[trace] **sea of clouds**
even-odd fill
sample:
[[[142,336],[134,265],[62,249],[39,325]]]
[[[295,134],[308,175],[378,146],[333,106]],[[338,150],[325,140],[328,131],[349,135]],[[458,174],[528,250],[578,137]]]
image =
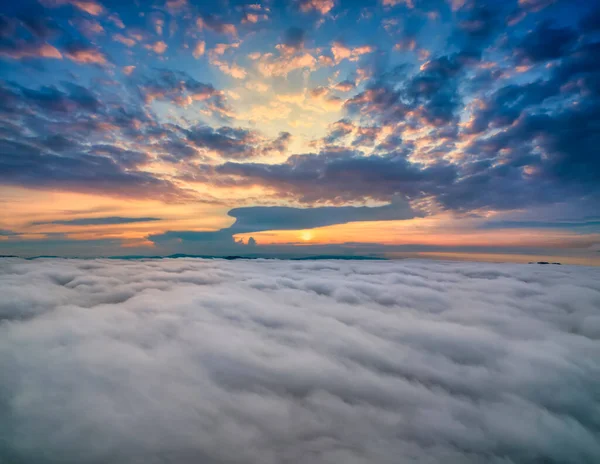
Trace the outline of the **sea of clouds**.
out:
[[[0,463],[154,464],[163,463],[335,464],[374,463],[599,463],[600,457],[600,269],[585,267],[407,261],[311,261],[166,259],[137,261],[40,259],[36,260],[0,259]]]

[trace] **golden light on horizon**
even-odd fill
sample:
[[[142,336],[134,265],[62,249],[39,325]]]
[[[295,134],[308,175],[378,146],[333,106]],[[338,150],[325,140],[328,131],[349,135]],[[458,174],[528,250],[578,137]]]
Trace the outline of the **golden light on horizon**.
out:
[[[311,231],[302,231],[300,235],[301,240],[306,241],[308,241],[312,240],[313,236],[313,232]]]

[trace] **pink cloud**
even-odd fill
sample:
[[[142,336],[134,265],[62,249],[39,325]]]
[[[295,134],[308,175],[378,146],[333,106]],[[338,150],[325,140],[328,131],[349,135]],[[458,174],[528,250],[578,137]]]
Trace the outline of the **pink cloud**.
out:
[[[54,8],[70,4],[71,5],[93,16],[98,16],[104,12],[104,7],[99,3],[93,0],[39,0],[44,6]]]
[[[304,12],[316,11],[324,15],[326,14],[334,8],[335,4],[334,0],[301,0],[299,4],[300,10]]]
[[[0,50],[0,56],[3,56],[14,59],[37,58],[41,58],[62,59],[62,55],[60,51],[53,46],[47,43],[40,44],[29,45],[29,44],[18,47],[11,50],[9,49]]]
[[[162,54],[166,51],[168,47],[166,43],[163,41],[158,41],[153,44],[149,44],[145,45],[145,48],[153,51],[157,54]]]
[[[331,48],[335,63],[339,63],[345,59],[352,61],[357,61],[361,55],[370,53],[374,51],[373,47],[367,45],[354,48],[350,48],[339,42],[334,42]]]
[[[193,53],[194,58],[198,59],[199,57],[204,55],[205,51],[206,45],[204,41],[200,40],[196,44],[194,48]]]
[[[272,53],[268,53],[262,56],[259,61],[258,68],[259,72],[265,76],[285,76],[294,70],[305,69],[312,70],[316,69],[317,61],[310,53],[302,52],[291,56],[286,55],[284,56],[274,57]]]
[[[133,47],[136,43],[137,42],[133,39],[117,33],[117,34],[113,35],[113,40],[121,43],[129,47]]]
[[[80,48],[68,51],[64,54],[71,60],[81,64],[94,64],[103,65],[107,64],[107,58],[103,53],[98,50],[89,48]]]

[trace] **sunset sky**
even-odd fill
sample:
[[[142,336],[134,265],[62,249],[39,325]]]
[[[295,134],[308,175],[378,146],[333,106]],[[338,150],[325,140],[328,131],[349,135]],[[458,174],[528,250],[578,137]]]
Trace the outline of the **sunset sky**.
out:
[[[97,256],[193,254],[292,257],[322,255],[441,258],[523,262],[543,260],[600,265],[600,2],[547,0],[377,0],[217,1],[1,0],[0,5],[0,254],[24,256],[51,255],[85,257]]]

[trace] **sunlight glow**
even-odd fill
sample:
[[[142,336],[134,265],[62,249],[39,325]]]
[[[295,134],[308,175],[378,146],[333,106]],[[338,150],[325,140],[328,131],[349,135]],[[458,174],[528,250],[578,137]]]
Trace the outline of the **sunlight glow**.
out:
[[[309,241],[313,239],[313,233],[310,231],[302,231],[300,235],[300,238],[304,241]]]

